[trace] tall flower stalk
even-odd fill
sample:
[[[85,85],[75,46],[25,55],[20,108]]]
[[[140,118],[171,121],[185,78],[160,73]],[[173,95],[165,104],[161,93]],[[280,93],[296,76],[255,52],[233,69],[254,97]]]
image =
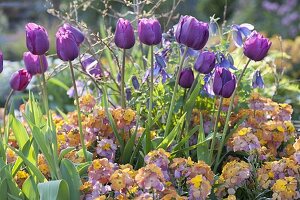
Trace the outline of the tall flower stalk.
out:
[[[7,144],[8,136],[8,129],[6,132],[6,114],[9,106],[8,104],[13,94],[14,90],[12,88],[5,102],[3,116],[3,124],[4,136],[4,140],[6,140],[2,142],[5,144]]]
[[[226,135],[229,125],[229,121],[231,114],[232,109],[234,101],[234,98],[237,91],[242,78],[243,77],[246,70],[251,60],[252,59],[249,59],[242,71],[238,78],[236,87],[235,88],[231,96],[230,102],[227,113],[224,127],[222,135],[221,142],[218,149],[216,160],[214,167],[214,172],[216,172],[218,165],[219,165],[221,153],[225,142]]]
[[[221,111],[222,109],[223,97],[220,97],[219,102],[220,100],[218,110],[215,120],[214,129],[211,145],[210,148],[209,160],[209,163],[212,163],[213,154],[215,145],[216,137],[216,136],[218,125],[219,120]]]
[[[151,138],[150,129],[152,125],[152,113],[153,101],[153,97],[154,79],[154,74],[153,63],[154,65],[153,58],[153,46],[150,46],[151,57],[150,76],[150,97],[149,102],[148,117],[148,121],[147,119],[148,124],[148,128],[146,134],[146,152],[148,153],[150,151],[151,147]]]
[[[76,105],[78,117],[78,124],[79,128],[80,138],[81,143],[84,156],[85,160],[88,161],[88,157],[86,148],[84,140],[84,136],[82,127],[82,123],[81,112],[79,102],[78,90],[77,89],[75,77],[74,73],[74,69],[71,61],[69,61],[69,64],[71,75],[72,80],[74,89],[74,93],[75,97]]]
[[[173,93],[170,106],[169,109],[168,116],[167,120],[166,127],[164,135],[166,137],[169,133],[172,121],[173,110],[175,105],[176,96],[178,88],[179,80],[180,76],[180,72],[181,72],[186,55],[187,55],[188,47],[185,47],[185,49],[182,57],[181,58],[178,70]]]
[[[121,86],[120,90],[121,88],[120,94],[121,92],[121,105],[124,110],[126,108],[126,104],[125,89],[125,66],[126,62],[125,64],[126,60],[126,49],[123,49],[123,58],[122,62],[121,75]]]
[[[51,118],[49,111],[48,94],[46,81],[45,74],[45,69],[42,56],[40,54],[39,56],[39,60],[42,73],[41,72],[42,82],[42,94],[45,110],[48,120],[49,120],[50,116]]]

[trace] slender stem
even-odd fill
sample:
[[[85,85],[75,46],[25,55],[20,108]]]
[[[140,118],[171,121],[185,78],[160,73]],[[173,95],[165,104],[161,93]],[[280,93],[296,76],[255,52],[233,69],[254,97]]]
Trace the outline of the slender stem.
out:
[[[4,145],[6,145],[8,140],[8,131],[6,131],[6,115],[8,108],[8,104],[10,100],[12,95],[13,95],[14,90],[12,88],[6,100],[4,108],[3,117],[3,122],[4,136],[5,142],[4,140]]]
[[[209,163],[212,163],[212,159],[215,145],[216,137],[217,130],[218,126],[218,122],[220,117],[221,109],[222,109],[223,97],[220,98],[219,106],[217,114],[215,121],[214,128],[213,136],[210,148]]]
[[[153,47],[151,44],[150,48],[151,56],[150,77],[150,98],[149,103],[148,120],[148,128],[146,134],[146,153],[148,153],[150,151],[151,147],[151,138],[150,131],[152,124],[152,116],[153,98],[153,94],[154,80],[153,63]]]
[[[183,116],[183,112],[184,108],[183,109],[184,105],[184,102],[186,102],[185,100],[187,96],[187,90],[185,87],[183,97],[183,101],[180,111],[180,116]],[[183,136],[183,134],[185,126],[186,121],[184,121],[183,124],[183,126],[182,126],[180,134],[178,138],[178,142],[180,141]],[[192,90],[192,87],[189,89]]]
[[[87,160],[88,162],[88,158],[85,144],[84,139],[84,137],[82,127],[81,113],[79,104],[79,100],[77,88],[75,78],[73,66],[71,61],[69,61],[69,63],[71,74],[72,79],[73,83],[75,98],[77,110],[78,118],[78,123],[80,135],[80,139],[84,156],[86,162]]]
[[[44,105],[46,114],[48,119],[50,118],[49,109],[48,99],[48,95],[46,81],[44,70],[44,65],[43,63],[42,56],[39,56],[40,65],[42,73],[42,93]]]
[[[127,50],[123,49],[123,61],[121,71],[121,89],[120,87],[121,91],[121,104],[123,109],[127,108],[126,107],[125,94],[125,80],[124,82],[125,76],[125,65],[126,51]]]
[[[221,142],[220,146],[219,146],[216,160],[214,168],[214,172],[216,172],[217,169],[219,164],[219,161],[221,154],[225,141],[226,135],[229,125],[229,121],[233,105],[234,101],[234,98],[237,91],[242,78],[251,60],[249,59],[242,71],[239,77],[238,78],[236,87],[231,97],[230,103],[229,106],[227,113],[224,127],[222,135]]]
[[[185,49],[179,65],[179,68],[177,72],[177,76],[176,79],[173,93],[169,110],[168,115],[166,127],[165,131],[164,136],[167,136],[169,134],[169,130],[171,126],[173,110],[175,105],[176,94],[178,89],[178,84],[180,76],[180,73],[182,69],[183,65],[188,49],[188,47],[185,48]]]

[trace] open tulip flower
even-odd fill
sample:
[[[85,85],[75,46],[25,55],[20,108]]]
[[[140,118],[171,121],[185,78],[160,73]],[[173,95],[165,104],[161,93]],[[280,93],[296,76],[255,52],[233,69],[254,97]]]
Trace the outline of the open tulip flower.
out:
[[[49,41],[48,34],[46,30],[43,26],[38,25],[34,23],[29,23],[25,26],[26,34],[26,44],[28,49],[32,54],[37,55],[42,55],[46,53],[49,49]]]

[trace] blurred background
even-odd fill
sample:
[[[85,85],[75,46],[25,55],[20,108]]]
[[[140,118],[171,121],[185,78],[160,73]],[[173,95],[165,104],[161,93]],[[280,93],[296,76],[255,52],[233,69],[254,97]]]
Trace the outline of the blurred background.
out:
[[[134,19],[136,12],[142,13],[146,11],[155,15],[161,22],[165,32],[177,23],[180,15],[192,15],[200,20],[209,22],[211,15],[219,19],[220,25],[225,21],[230,24],[252,23],[256,29],[272,39],[273,44],[272,49],[282,53],[281,59],[276,61],[277,72],[284,75],[279,77],[280,86],[275,84],[274,76],[263,73],[266,84],[265,88],[262,92],[270,96],[276,101],[290,103],[294,106],[295,111],[293,117],[299,120],[300,107],[300,93],[299,95],[300,76],[300,1],[296,0],[187,0],[183,1],[179,0],[148,0],[143,7],[132,8],[131,5],[139,1],[135,0],[131,1],[123,0],[46,0],[0,0],[0,48],[4,55],[4,71],[1,75],[0,83],[2,87],[0,89],[0,104],[3,108],[5,97],[9,90],[8,80],[12,72],[23,66],[22,60],[23,52],[27,51],[25,43],[25,34],[24,27],[27,22],[34,22],[43,25],[48,31],[52,45],[49,54],[55,54],[55,42],[54,38],[56,30],[63,20],[73,19],[85,25],[90,31],[95,33],[99,31],[102,22],[109,31],[109,26],[113,30],[117,18],[123,16]],[[52,103],[64,109],[68,103],[73,103],[66,93],[66,87],[58,88],[56,84],[50,85],[49,89],[52,96]],[[64,84],[69,86],[72,84],[63,78],[63,73],[57,78],[63,80]],[[153,8],[159,1],[159,6],[154,9]],[[276,93],[273,88],[278,86]],[[21,98],[23,94],[18,94]]]

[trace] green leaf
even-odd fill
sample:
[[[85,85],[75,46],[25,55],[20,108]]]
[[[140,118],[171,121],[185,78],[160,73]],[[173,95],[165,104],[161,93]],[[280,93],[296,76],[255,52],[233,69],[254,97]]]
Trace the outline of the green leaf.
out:
[[[137,119],[137,123],[136,121],[137,127],[136,125],[135,130],[126,144],[123,153],[122,151],[121,159],[123,164],[125,164],[129,162],[130,160],[130,154],[131,156],[135,145],[136,135],[137,135],[138,127],[140,120],[140,104],[138,104],[137,107],[137,114],[138,112]]]
[[[66,84],[59,80],[60,79],[54,78],[52,76],[52,78],[48,80],[48,83],[54,84],[54,85],[58,86],[67,91],[69,88]]]
[[[102,103],[104,104],[106,115],[107,115],[111,126],[112,126],[113,132],[118,141],[120,145],[121,155],[124,149],[124,142],[119,133],[118,132],[117,127],[113,118],[109,110],[108,102],[107,97],[106,87],[105,86],[101,87],[103,88]]]
[[[70,200],[69,189],[67,182],[64,180],[56,180],[54,181],[50,181],[43,183],[39,183],[38,186],[38,190],[40,195],[40,199],[45,200]]]
[[[64,158],[64,156],[70,152],[74,151],[75,149],[75,147],[67,147],[67,148],[62,150],[60,154],[58,159],[60,163],[60,161]]]
[[[20,121],[16,119],[13,115],[9,114],[9,119],[13,133],[14,133],[15,137],[20,148],[22,148],[29,139],[28,134],[25,128]]]
[[[175,138],[177,134],[178,134],[181,129],[181,127],[183,123],[184,119],[186,115],[186,112],[180,119],[177,123],[175,127],[173,129],[163,140],[157,147],[157,149],[161,148],[166,149],[168,148]]]
[[[190,130],[188,134],[182,139],[181,140],[179,143],[174,146],[173,150],[175,151],[177,150],[187,142],[192,135],[193,135],[199,130],[200,126],[196,126],[191,130]]]
[[[68,183],[70,195],[70,199],[75,200],[80,199],[80,186],[82,185],[81,180],[79,174],[77,170],[72,162],[66,159],[63,159],[60,166],[62,177]]]
[[[8,194],[7,196],[8,192],[7,179],[5,178],[1,180],[0,185],[0,189],[1,199],[6,200],[8,199]]]
[[[31,177],[28,177],[25,181],[22,186],[22,191],[26,198],[30,200],[38,200],[39,198],[38,189],[35,181],[34,180],[33,176],[29,176]]]
[[[10,147],[16,154],[22,158],[24,163],[30,168],[33,173],[32,175],[37,177],[38,181],[41,182],[43,182],[47,179],[44,176],[37,167],[30,162],[22,152],[15,149],[15,148],[10,146]]]
[[[202,145],[197,146],[197,158],[198,160],[202,160],[208,163],[208,158],[209,160],[208,154],[209,156],[209,151],[207,142],[203,142],[205,141],[205,136],[203,122],[203,117],[201,111],[200,114],[200,127],[198,137],[198,144],[201,143]]]

